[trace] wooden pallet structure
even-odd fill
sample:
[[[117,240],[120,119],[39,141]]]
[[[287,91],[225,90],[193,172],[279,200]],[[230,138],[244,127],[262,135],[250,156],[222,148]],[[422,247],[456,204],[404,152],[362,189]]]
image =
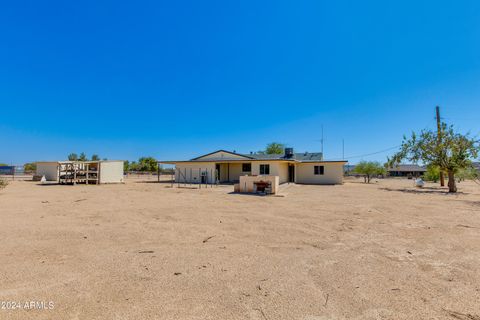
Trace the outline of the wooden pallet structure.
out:
[[[100,180],[100,161],[88,161],[84,162],[80,161],[70,161],[68,162],[60,162],[58,167],[59,169],[59,173],[58,175],[60,184],[73,184],[71,185],[80,184],[99,184]]]

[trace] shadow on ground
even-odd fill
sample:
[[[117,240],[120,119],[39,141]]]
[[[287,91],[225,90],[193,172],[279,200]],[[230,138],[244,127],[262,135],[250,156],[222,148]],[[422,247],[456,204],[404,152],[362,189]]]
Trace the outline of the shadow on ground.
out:
[[[407,189],[403,188],[401,189],[385,187],[383,188],[379,188],[380,190],[389,191],[394,191],[407,193],[414,194],[431,194],[452,195],[465,195],[469,193],[462,192],[458,191],[455,193],[450,193],[446,190],[430,187],[426,187],[419,189]]]

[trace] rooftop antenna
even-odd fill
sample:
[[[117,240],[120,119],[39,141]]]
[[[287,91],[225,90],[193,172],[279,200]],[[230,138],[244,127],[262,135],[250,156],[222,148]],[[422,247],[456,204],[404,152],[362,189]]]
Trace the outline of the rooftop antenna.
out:
[[[321,126],[321,148],[322,158],[324,158],[324,136],[323,123]]]

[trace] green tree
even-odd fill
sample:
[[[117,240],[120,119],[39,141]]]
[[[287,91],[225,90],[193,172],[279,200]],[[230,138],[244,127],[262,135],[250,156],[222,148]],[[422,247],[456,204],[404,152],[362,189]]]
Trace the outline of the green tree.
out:
[[[137,162],[133,161],[129,164],[129,171],[139,171],[139,166]]]
[[[68,155],[68,160],[71,161],[77,161],[78,159],[78,155],[76,153],[72,153]]]
[[[158,167],[158,164],[155,158],[151,157],[140,157],[138,161],[138,171],[152,172],[156,172]]]
[[[284,144],[276,142],[272,142],[272,143],[267,144],[265,151],[266,154],[283,154],[285,146]]]
[[[36,170],[36,164],[34,163],[28,163],[24,164],[24,171],[29,172],[37,171]]]
[[[100,158],[97,154],[93,154],[91,158],[92,161],[99,161],[100,159]]]
[[[431,181],[437,183],[440,178],[440,169],[438,166],[432,165],[428,165],[427,167],[427,171],[424,173],[423,178],[424,179],[427,181]]]
[[[81,161],[88,161],[88,159],[85,153],[83,152],[82,152],[79,157],[78,160]]]
[[[356,173],[360,174],[364,176],[365,183],[370,183],[370,181],[373,176],[377,176],[383,174],[385,174],[385,168],[379,162],[371,161],[361,161],[355,166],[354,171]]]
[[[454,131],[453,126],[448,126],[443,122],[438,133],[431,130],[422,130],[418,136],[414,131],[410,139],[404,138],[400,149],[389,161],[390,165],[398,164],[404,159],[416,162],[420,161],[428,165],[432,165],[436,166],[442,171],[447,173],[448,177],[448,186],[451,193],[457,192],[457,188],[455,180],[455,174],[460,170],[472,167],[472,159],[477,158],[480,151],[479,142],[469,137],[469,134],[464,135]]]
[[[127,161],[124,161],[124,172],[128,172],[129,170],[130,163],[127,159]]]

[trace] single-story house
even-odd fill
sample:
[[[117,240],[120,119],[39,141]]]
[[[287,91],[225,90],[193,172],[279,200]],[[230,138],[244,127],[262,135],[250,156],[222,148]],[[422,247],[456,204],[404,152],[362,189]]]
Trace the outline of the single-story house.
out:
[[[47,181],[62,183],[78,183],[95,184],[118,183],[124,182],[124,161],[120,160],[101,160],[97,161],[50,161],[36,162],[36,176],[44,176]]]
[[[417,177],[421,176],[427,171],[426,168],[415,164],[399,164],[394,167],[390,168],[387,169],[388,174],[389,176],[398,177]]]
[[[270,175],[279,176],[279,183],[320,184],[339,184],[343,183],[343,167],[348,161],[324,161],[322,154],[317,152],[313,153],[294,153],[292,148],[285,148],[284,154],[258,154],[256,153],[244,154],[222,150],[215,151],[189,160],[181,161],[159,161],[159,164],[168,164],[175,165],[175,182],[184,183],[234,183],[239,181],[240,176],[245,175]]]

